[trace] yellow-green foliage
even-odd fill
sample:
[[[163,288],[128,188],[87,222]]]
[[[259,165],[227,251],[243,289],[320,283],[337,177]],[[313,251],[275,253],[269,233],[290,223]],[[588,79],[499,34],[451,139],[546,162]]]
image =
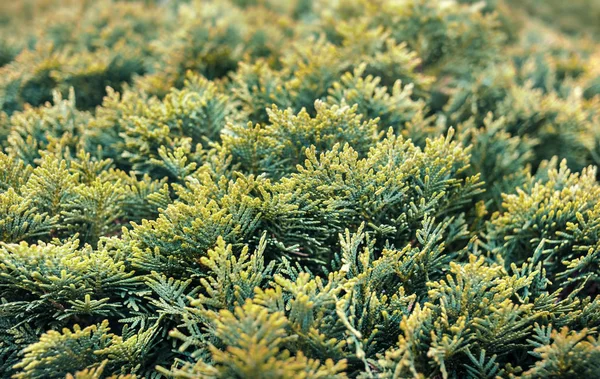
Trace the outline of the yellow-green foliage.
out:
[[[600,164],[600,53],[596,20],[600,9],[593,0],[554,1],[398,0],[20,0],[0,4],[0,377],[89,379],[112,378],[596,378],[600,370],[600,187],[596,165]]]

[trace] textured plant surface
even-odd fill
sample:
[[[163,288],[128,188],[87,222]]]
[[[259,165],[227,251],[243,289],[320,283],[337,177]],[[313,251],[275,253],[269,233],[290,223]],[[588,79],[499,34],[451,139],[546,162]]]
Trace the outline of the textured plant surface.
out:
[[[23,0],[0,2],[0,364],[0,377],[34,378],[597,378],[600,372],[600,182],[600,55],[598,21],[600,9],[596,0],[553,1],[467,0],[201,0],[141,1]]]

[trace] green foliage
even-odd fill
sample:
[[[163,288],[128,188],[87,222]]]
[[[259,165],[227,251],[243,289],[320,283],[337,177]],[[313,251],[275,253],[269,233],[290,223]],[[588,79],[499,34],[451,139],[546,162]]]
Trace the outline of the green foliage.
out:
[[[66,328],[61,333],[53,330],[41,336],[39,342],[31,345],[24,351],[25,357],[16,368],[22,367],[22,373],[15,376],[17,378],[61,378],[68,373],[91,366],[98,361],[95,351],[107,347],[110,341],[108,322],[106,321],[98,326],[94,325],[83,329],[77,326],[72,331]]]
[[[592,20],[598,7],[589,0],[572,0],[567,11],[559,1],[465,0],[291,0],[20,0],[0,4],[0,377],[27,378],[486,378],[597,377],[600,348],[597,335],[600,328],[600,190],[596,165],[600,164],[600,53]],[[551,17],[559,12],[578,16],[577,20]]]
[[[502,193],[510,193],[516,188],[523,185],[535,155],[534,148],[541,142],[527,136],[512,135],[506,131],[506,118],[495,119],[490,112],[483,121],[483,125],[478,128],[472,118],[457,127],[462,144],[472,146],[470,165],[468,172],[474,174],[479,173],[487,191],[479,196],[485,200],[489,210],[496,210],[502,205]]]
[[[363,116],[357,113],[357,107],[340,106],[334,105],[330,106],[321,102],[315,102],[316,115],[312,119],[304,108],[298,115],[293,115],[289,109],[284,111],[277,108],[267,109],[270,124],[264,126],[248,124],[247,126],[230,125],[223,138],[223,147],[229,151],[235,163],[239,162],[241,167],[244,171],[258,174],[265,173],[272,177],[278,178],[288,173],[290,168],[294,170],[305,159],[305,150],[313,146],[318,153],[329,150],[337,143],[347,143],[364,156],[373,143],[377,141],[379,136],[377,125],[373,120],[363,121]]]
[[[290,352],[282,348],[294,337],[286,333],[287,318],[280,312],[271,313],[265,308],[247,301],[242,307],[236,307],[234,312],[223,310],[214,316],[214,322],[211,328],[218,344],[228,346],[224,352],[212,343],[209,347],[214,366],[200,361],[193,365],[186,366],[173,372],[173,376],[179,378],[194,377],[198,376],[212,378],[251,377],[278,378],[341,378],[346,377],[342,373],[346,365],[342,362],[336,363],[329,359],[322,363],[318,360],[310,359],[305,356],[301,352],[295,356],[291,356]]]
[[[591,167],[579,173],[571,173],[564,160],[558,168],[551,166],[547,168],[546,179],[529,178],[515,194],[505,195],[503,204],[504,212],[493,215],[488,234],[489,242],[502,250],[502,254],[509,263],[513,262],[519,265],[532,255],[538,245],[543,249],[542,255],[537,258],[554,278],[553,283],[556,288],[567,288],[574,284],[582,284],[593,285],[598,282],[598,264],[597,257],[600,229],[597,223],[598,219],[600,188],[596,180],[596,169]]]
[[[0,212],[2,215],[2,221],[0,221],[0,234],[3,242],[14,242],[48,234],[56,224],[56,217],[51,217],[46,213],[37,213],[37,209],[31,200],[18,195],[13,188],[9,188],[6,192],[0,194]]]
[[[199,144],[218,139],[221,130],[233,113],[235,108],[228,96],[220,93],[216,85],[201,77],[189,74],[182,90],[172,89],[162,101],[151,100],[148,105],[144,104],[137,109],[124,109],[125,114],[121,115],[123,146],[122,157],[131,163],[132,168],[139,172],[149,172],[155,175],[166,174],[172,178],[181,180],[194,171],[201,160],[202,148]]]
[[[588,330],[585,329],[580,332],[569,332],[568,328],[564,328],[559,332],[554,330],[550,336],[551,344],[537,347],[533,352],[542,359],[530,370],[525,372],[523,376],[527,378],[544,377],[568,377],[581,374],[594,376],[599,368],[600,356],[600,346],[596,338],[590,335]]]
[[[533,149],[535,165],[556,155],[568,159],[572,167],[579,170],[591,163],[595,163],[595,140],[598,111],[575,90],[571,91],[567,97],[562,97],[557,92],[546,93],[540,88],[535,88],[532,80],[527,80],[522,85],[516,78],[516,68],[511,66],[495,67],[481,74],[479,78],[467,88],[456,91],[446,106],[447,112],[453,122],[462,122],[472,118],[477,125],[483,123],[489,112],[504,118],[505,124],[504,129],[512,135],[536,139],[540,142]]]
[[[367,119],[379,119],[379,124],[385,128],[391,127],[397,130],[402,130],[407,122],[413,119],[416,113],[423,108],[422,102],[412,100],[414,82],[403,87],[400,80],[396,81],[389,92],[386,87],[380,86],[381,78],[370,75],[364,76],[367,65],[363,63],[351,73],[345,73],[338,82],[334,83],[329,91],[328,102],[341,105],[352,104],[357,104],[358,113],[362,114]]]

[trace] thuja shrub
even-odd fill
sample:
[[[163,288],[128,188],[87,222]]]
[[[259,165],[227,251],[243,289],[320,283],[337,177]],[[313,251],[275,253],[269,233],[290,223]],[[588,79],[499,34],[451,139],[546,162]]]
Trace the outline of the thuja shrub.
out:
[[[556,21],[565,8],[559,1],[373,0],[217,0],[125,1],[23,0],[0,6],[0,378],[595,378],[600,370],[600,187],[596,165],[600,164],[600,53],[591,19],[598,9],[592,0],[573,0],[568,19]]]

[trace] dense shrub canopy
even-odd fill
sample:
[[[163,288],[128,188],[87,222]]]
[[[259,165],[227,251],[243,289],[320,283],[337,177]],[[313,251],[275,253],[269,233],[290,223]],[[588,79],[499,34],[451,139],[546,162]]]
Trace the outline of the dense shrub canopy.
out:
[[[600,187],[596,165],[600,164],[600,55],[598,21],[600,7],[595,0],[573,0],[567,12],[561,1],[457,0],[156,0],[24,0],[0,4],[0,366],[0,377],[29,378],[597,378],[600,371]]]

